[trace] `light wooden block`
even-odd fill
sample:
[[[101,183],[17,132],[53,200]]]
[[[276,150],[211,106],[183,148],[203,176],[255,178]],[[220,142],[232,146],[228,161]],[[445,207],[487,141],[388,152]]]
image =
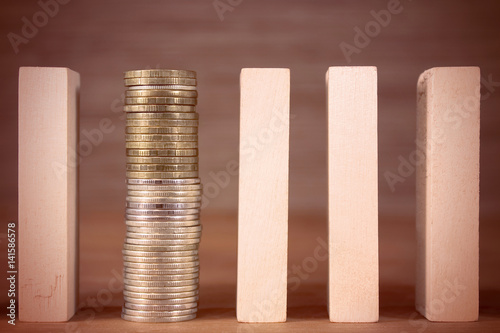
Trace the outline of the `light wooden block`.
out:
[[[417,209],[416,213],[417,233],[417,260],[416,309],[431,321],[473,321],[478,320],[479,200],[480,70],[476,67],[444,67],[427,70],[420,77],[418,82],[417,109],[417,149],[423,157],[421,162],[417,164],[417,182],[416,187]]]
[[[377,322],[379,317],[378,227],[377,122],[377,67],[330,67],[326,73],[328,120],[328,213],[329,260],[328,305],[330,322]]]
[[[80,83],[79,74],[64,68],[21,67],[19,73],[19,261],[19,317],[21,321],[38,322],[60,322],[69,320],[75,314],[78,288],[78,229],[77,220],[78,170],[76,157],[78,137],[78,96]]]
[[[287,249],[288,227],[288,184],[289,162],[289,122],[290,78],[289,69],[249,69],[242,69],[240,80],[241,89],[240,120],[239,208],[238,215],[238,257],[237,280],[237,319],[241,322],[285,322],[287,301]]]

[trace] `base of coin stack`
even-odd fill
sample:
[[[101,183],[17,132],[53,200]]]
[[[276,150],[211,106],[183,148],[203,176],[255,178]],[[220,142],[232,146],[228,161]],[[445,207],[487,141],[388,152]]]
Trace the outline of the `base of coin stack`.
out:
[[[122,312],[122,319],[138,322],[178,322],[196,318],[198,300],[199,270],[198,248],[201,235],[200,213],[202,188],[198,173],[198,116],[197,109],[196,72],[179,70],[138,70],[125,73],[126,96],[124,110],[127,114],[126,133],[127,163],[126,237],[123,249],[124,271],[124,304]]]

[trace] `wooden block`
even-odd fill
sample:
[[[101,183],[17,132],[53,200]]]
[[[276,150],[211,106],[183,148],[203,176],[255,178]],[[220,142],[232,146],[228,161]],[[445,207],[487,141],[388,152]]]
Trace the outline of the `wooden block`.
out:
[[[19,247],[19,317],[21,321],[38,322],[59,322],[69,320],[75,312],[77,299],[78,260],[77,189],[78,172],[76,157],[78,137],[78,95],[80,83],[79,74],[68,69],[60,68],[21,67],[19,73]]]
[[[285,322],[287,301],[287,258],[288,212],[289,132],[289,106],[290,78],[289,69],[249,69],[242,69],[240,80],[241,89],[240,120],[239,208],[238,215],[238,257],[237,280],[237,319],[241,322]]]
[[[416,309],[431,321],[474,321],[478,319],[478,299],[479,217],[479,184],[480,72],[478,67],[444,67],[427,70],[420,77],[418,83],[417,110],[417,151],[421,156],[421,162],[417,164],[417,182],[416,187],[417,209],[416,213],[417,233],[417,260]]]
[[[328,158],[329,258],[328,307],[330,322],[377,322],[379,317],[378,227],[377,125],[377,67],[330,67],[326,74],[328,118]]]

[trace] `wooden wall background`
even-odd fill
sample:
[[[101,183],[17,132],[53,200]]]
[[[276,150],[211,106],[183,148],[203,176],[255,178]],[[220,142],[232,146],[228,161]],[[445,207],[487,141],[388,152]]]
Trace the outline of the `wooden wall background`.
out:
[[[106,286],[114,270],[121,271],[121,244],[124,236],[125,170],[124,122],[121,118],[122,74],[125,70],[160,67],[197,70],[199,76],[200,150],[202,181],[213,182],[211,175],[224,170],[229,161],[238,160],[239,74],[242,67],[287,67],[291,69],[290,225],[290,268],[312,254],[319,236],[326,239],[326,131],[325,72],[329,66],[373,65],[378,67],[379,97],[379,166],[381,307],[403,305],[412,308],[414,281],[414,174],[391,190],[383,177],[386,171],[397,172],[400,156],[406,159],[415,148],[416,83],[419,73],[434,66],[480,66],[483,78],[498,83],[484,87],[481,112],[481,304],[498,315],[500,304],[500,191],[499,163],[500,159],[500,2],[400,0],[401,11],[348,62],[339,46],[342,42],[354,44],[355,27],[364,28],[373,18],[370,12],[387,9],[389,1],[278,1],[244,0],[219,18],[211,0],[189,1],[74,0],[59,6],[59,12],[15,53],[8,37],[9,33],[21,34],[23,16],[30,20],[42,7],[35,1],[4,1],[0,6],[0,101],[2,108],[0,115],[0,172],[3,181],[0,188],[1,254],[6,243],[4,223],[17,217],[17,79],[19,66],[65,66],[80,72],[82,80],[80,122],[81,133],[98,128],[102,118],[111,119],[115,129],[102,138],[80,164],[81,295],[83,300]],[[235,309],[237,176],[233,176],[205,208],[201,286],[220,286],[221,293],[207,287],[202,292],[202,309]],[[313,304],[326,319],[326,262],[321,262],[297,291],[289,293],[290,316],[304,307]],[[120,295],[116,294],[111,305],[120,305]],[[3,291],[0,300],[7,301]]]

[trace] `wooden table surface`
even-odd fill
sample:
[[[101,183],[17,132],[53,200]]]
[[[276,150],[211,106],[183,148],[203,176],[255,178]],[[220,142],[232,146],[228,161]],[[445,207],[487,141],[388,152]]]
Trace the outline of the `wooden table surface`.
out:
[[[0,44],[1,90],[0,139],[2,185],[0,191],[0,253],[6,253],[5,222],[17,219],[17,78],[19,66],[65,66],[80,72],[82,79],[80,122],[81,139],[89,140],[85,133],[94,133],[102,119],[110,118],[115,130],[96,139],[90,154],[82,159],[80,166],[80,299],[83,309],[68,324],[38,324],[18,323],[14,329],[21,331],[103,331],[158,331],[172,328],[179,331],[366,331],[371,332],[500,331],[500,178],[498,174],[500,158],[500,19],[500,1],[401,1],[402,13],[392,15],[390,21],[348,60],[341,51],[342,42],[354,45],[355,29],[375,20],[369,12],[386,9],[389,1],[276,1],[248,0],[234,6],[219,19],[212,1],[185,1],[75,0],[59,7],[59,11],[15,52],[8,37],[11,32],[22,36],[23,16],[29,21],[41,8],[37,1],[11,1],[0,4],[0,32],[4,36]],[[318,260],[317,269],[307,275],[290,272],[288,302],[288,322],[284,324],[254,325],[237,324],[235,317],[237,176],[221,178],[227,164],[238,159],[239,93],[239,71],[245,67],[286,67],[291,69],[289,270],[302,264],[326,238],[326,110],[324,77],[328,66],[373,65],[378,67],[379,103],[380,304],[380,322],[375,324],[332,324],[328,322],[326,306],[326,261]],[[204,229],[201,250],[200,310],[198,319],[181,324],[149,325],[125,322],[119,318],[122,298],[117,279],[121,274],[121,247],[124,236],[125,167],[124,126],[121,109],[124,89],[122,71],[150,67],[195,69],[199,74],[200,165],[203,182],[217,184],[218,193],[208,200],[203,212]],[[414,174],[410,167],[404,182],[396,184],[393,192],[385,178],[386,171],[397,172],[401,160],[406,160],[414,149],[416,90],[417,76],[426,69],[437,66],[480,66],[484,84],[481,113],[480,316],[478,323],[430,323],[415,313],[413,304],[415,275]],[[7,301],[6,282],[2,279],[0,286],[1,314]],[[0,329],[13,329],[1,318]]]

